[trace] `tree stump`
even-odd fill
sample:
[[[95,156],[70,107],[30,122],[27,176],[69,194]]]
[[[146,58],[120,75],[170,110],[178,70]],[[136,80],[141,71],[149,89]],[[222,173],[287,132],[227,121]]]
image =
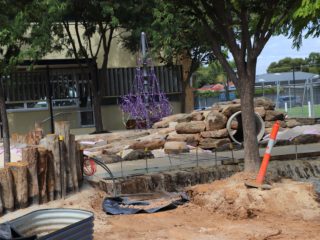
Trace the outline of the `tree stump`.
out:
[[[53,161],[53,165],[54,183],[54,198],[56,199],[60,199],[61,197],[61,193],[62,189],[61,184],[62,178],[64,175],[62,171],[61,173],[61,165],[60,158],[59,143],[58,136],[54,134],[51,134],[46,136],[48,150],[52,153],[50,153],[50,159],[51,157]]]
[[[8,167],[6,167],[1,169],[0,170],[0,196],[2,201],[3,209],[4,213],[6,211],[13,211],[14,209],[14,202],[13,187],[12,183],[13,183],[12,175]]]
[[[35,147],[28,147],[23,149],[22,150],[22,161],[28,163],[28,198],[30,204],[39,204],[39,195],[38,174],[37,164],[38,158],[38,149]]]
[[[59,136],[62,136],[64,145],[64,146],[60,148],[65,148],[65,154],[63,158],[62,157],[62,161],[65,165],[66,182],[65,180],[67,190],[68,192],[74,190],[74,185],[73,185],[71,168],[70,157],[70,123],[67,121],[56,121],[55,124],[55,134]]]
[[[45,203],[48,201],[47,194],[47,180],[46,182],[47,176],[47,162],[48,150],[44,148],[39,148],[38,150],[39,154],[37,168],[38,172],[38,176],[39,194],[39,202],[41,203]]]
[[[20,161],[22,162],[13,162],[7,163],[7,167],[8,166],[13,178],[13,186],[14,200],[15,208],[20,209],[20,208],[24,208],[28,206],[28,164],[29,163],[25,162]]]

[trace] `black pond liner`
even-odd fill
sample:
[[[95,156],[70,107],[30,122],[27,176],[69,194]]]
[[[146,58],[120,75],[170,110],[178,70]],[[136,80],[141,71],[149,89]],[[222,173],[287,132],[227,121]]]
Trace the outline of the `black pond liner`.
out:
[[[152,213],[170,210],[177,208],[180,205],[182,205],[189,201],[189,197],[184,193],[182,193],[179,200],[175,200],[168,204],[153,208],[147,209],[131,208],[127,206],[145,206],[149,205],[149,201],[132,201],[128,199],[130,198],[124,197],[108,197],[104,199],[103,204],[103,209],[107,214],[112,215],[126,215],[135,214],[148,213]]]

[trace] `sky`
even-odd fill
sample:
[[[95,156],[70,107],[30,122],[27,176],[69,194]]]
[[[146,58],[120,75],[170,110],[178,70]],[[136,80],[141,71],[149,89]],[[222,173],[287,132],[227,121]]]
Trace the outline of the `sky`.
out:
[[[256,74],[261,74],[266,73],[266,71],[271,62],[278,61],[286,57],[297,58],[303,58],[308,57],[309,53],[314,52],[320,52],[320,38],[313,38],[303,39],[302,47],[298,50],[292,48],[292,39],[288,39],[287,37],[283,36],[273,36],[267,43],[265,47],[260,55],[258,59],[257,65]]]

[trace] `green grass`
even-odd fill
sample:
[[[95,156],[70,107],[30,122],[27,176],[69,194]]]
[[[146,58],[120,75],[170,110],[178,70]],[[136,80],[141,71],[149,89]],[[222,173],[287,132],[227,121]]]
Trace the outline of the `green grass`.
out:
[[[308,107],[309,106],[305,105],[302,107],[296,107],[288,108],[288,116],[291,117],[308,117]],[[315,117],[320,117],[320,104],[316,105],[314,105]],[[284,107],[278,110],[285,111]]]

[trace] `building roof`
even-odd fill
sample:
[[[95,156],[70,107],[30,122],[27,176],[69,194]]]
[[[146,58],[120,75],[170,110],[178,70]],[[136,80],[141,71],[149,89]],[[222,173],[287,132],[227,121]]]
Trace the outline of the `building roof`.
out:
[[[274,83],[280,81],[293,81],[293,72],[283,72],[279,73],[268,73],[264,74],[256,75],[256,83],[262,83],[260,82],[269,83]],[[298,71],[296,72],[295,73],[295,80],[298,81],[303,81],[310,78],[314,77],[318,74],[312,73]]]

